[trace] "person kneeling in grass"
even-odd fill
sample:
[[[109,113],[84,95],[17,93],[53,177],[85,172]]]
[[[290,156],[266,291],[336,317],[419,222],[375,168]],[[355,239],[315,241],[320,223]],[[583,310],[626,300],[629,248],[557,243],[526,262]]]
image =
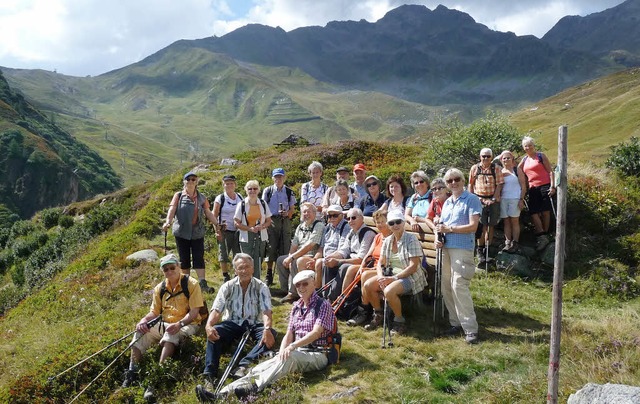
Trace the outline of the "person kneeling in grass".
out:
[[[293,282],[301,299],[294,303],[291,313],[287,332],[282,341],[278,355],[252,368],[247,375],[227,385],[218,394],[208,391],[199,384],[196,388],[196,395],[200,401],[207,402],[224,399],[233,394],[240,398],[263,390],[268,386],[292,372],[310,372],[322,370],[329,365],[329,359],[325,352],[324,348],[328,343],[327,339],[336,328],[336,319],[329,302],[316,294],[314,287],[315,272],[310,270],[302,270],[294,277]]]

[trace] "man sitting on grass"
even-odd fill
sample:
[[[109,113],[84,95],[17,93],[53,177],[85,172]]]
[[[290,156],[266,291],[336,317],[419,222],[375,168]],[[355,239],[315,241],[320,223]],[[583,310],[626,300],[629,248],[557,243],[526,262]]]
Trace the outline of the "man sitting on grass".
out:
[[[129,368],[125,374],[125,379],[122,386],[127,388],[137,379],[138,365],[144,352],[158,342],[162,348],[160,359],[160,364],[174,354],[176,346],[180,345],[184,340],[197,332],[202,319],[199,313],[204,304],[201,289],[197,280],[180,271],[178,257],[173,254],[169,254],[161,259],[160,263],[165,279],[153,289],[153,298],[149,313],[144,316],[137,324],[131,347],[131,356]],[[144,398],[149,401],[155,399],[154,387],[149,385],[144,394]],[[148,323],[162,314],[162,320],[150,328]],[[182,289],[185,284],[188,290]]]
[[[336,319],[329,302],[321,298],[315,293],[314,284],[315,272],[311,270],[302,270],[293,279],[297,292],[301,299],[294,303],[291,313],[287,332],[282,341],[278,355],[252,368],[246,376],[233,382],[226,386],[217,394],[208,391],[200,385],[196,386],[196,395],[200,401],[205,402],[226,399],[229,395],[234,394],[239,398],[262,391],[269,385],[284,377],[291,372],[310,372],[322,370],[329,364],[329,357],[325,352],[324,348],[327,344],[327,339],[336,327]]]

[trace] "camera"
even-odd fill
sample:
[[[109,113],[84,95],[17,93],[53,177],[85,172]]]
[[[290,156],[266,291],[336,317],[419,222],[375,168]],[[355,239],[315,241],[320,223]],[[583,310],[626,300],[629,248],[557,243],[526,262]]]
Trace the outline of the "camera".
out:
[[[437,233],[437,235],[438,241],[444,244],[446,240],[446,237],[444,233]]]
[[[226,220],[225,220],[220,224],[219,228],[220,226],[220,231],[224,232],[225,230],[226,232],[227,228]]]
[[[384,276],[393,276],[393,268],[390,266],[386,266],[382,268],[383,277]]]

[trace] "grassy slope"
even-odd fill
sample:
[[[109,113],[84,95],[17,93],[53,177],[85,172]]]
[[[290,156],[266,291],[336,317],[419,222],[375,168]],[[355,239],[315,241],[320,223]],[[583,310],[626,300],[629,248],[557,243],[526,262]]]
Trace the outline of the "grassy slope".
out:
[[[628,140],[632,136],[640,136],[640,124],[637,118],[637,112],[640,108],[640,69],[634,68],[576,86],[521,110],[511,117],[512,122],[523,131],[534,131],[533,135],[545,146],[550,157],[555,160],[557,153],[557,134],[559,125],[567,124],[569,132],[569,152],[572,159],[577,160],[602,162],[610,152],[609,146]]]
[[[411,319],[409,336],[394,338],[396,348],[379,350],[381,333],[340,326],[344,336],[342,364],[301,380],[291,376],[259,398],[259,402],[299,401],[328,402],[333,394],[358,386],[356,394],[334,402],[475,402],[526,403],[543,401],[546,394],[546,376],[549,348],[550,284],[542,281],[528,282],[506,274],[493,273],[474,278],[472,289],[483,340],[479,346],[468,346],[460,339],[434,337],[429,308]],[[149,290],[162,277],[154,265],[131,266],[123,259],[127,254],[142,248],[154,248],[160,253],[164,242],[158,230],[150,240],[140,236],[148,226],[158,229],[169,197],[180,184],[178,174],[153,184],[132,190],[132,198],[143,201],[132,219],[90,244],[79,258],[43,289],[35,293],[1,319],[0,364],[4,370],[0,375],[0,401],[7,398],[9,387],[30,391],[32,401],[47,391],[41,387],[46,379],[130,331],[138,319],[148,310]],[[587,382],[640,384],[640,356],[637,349],[640,335],[635,327],[640,300],[636,299],[624,304],[614,301],[565,301],[564,312],[560,382],[561,401]],[[303,182],[304,167],[314,157],[326,163],[328,173],[342,161],[350,163],[367,155],[373,172],[383,177],[394,171],[408,172],[413,169],[411,161],[418,161],[419,151],[415,147],[349,143],[330,147],[326,145],[280,152],[269,150],[260,154],[248,153],[238,157],[249,162],[234,171],[242,183],[249,178],[258,178],[264,184],[270,168],[283,160],[291,184]],[[141,400],[142,388],[116,390],[127,360],[123,359],[95,385],[92,397],[111,402]],[[62,378],[66,384],[50,386],[49,393],[68,400],[116,355],[115,350]],[[203,363],[192,363],[193,359],[204,354],[204,340],[200,337],[196,340],[194,357],[184,354],[187,369],[178,378],[184,381],[169,395],[178,402],[196,403],[193,390]],[[200,188],[207,193],[219,190],[221,171],[202,175],[207,182]],[[289,306],[274,302],[276,328],[283,332]],[[207,276],[217,288],[221,280],[214,257],[215,251],[209,250],[206,259],[212,264]]]

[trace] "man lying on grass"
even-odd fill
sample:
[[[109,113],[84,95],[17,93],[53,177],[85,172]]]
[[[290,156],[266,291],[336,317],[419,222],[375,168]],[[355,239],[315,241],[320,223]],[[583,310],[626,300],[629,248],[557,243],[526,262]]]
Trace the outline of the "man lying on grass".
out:
[[[196,395],[201,402],[210,402],[224,399],[232,393],[241,398],[263,390],[268,386],[291,372],[303,372],[318,371],[324,369],[334,358],[326,353],[327,338],[336,331],[336,319],[329,302],[318,296],[315,292],[314,286],[315,272],[310,270],[302,270],[294,277],[293,282],[301,299],[294,303],[291,313],[287,332],[282,341],[278,355],[258,365],[249,371],[247,375],[231,383],[223,388],[220,393],[209,392],[201,385],[196,386]]]

